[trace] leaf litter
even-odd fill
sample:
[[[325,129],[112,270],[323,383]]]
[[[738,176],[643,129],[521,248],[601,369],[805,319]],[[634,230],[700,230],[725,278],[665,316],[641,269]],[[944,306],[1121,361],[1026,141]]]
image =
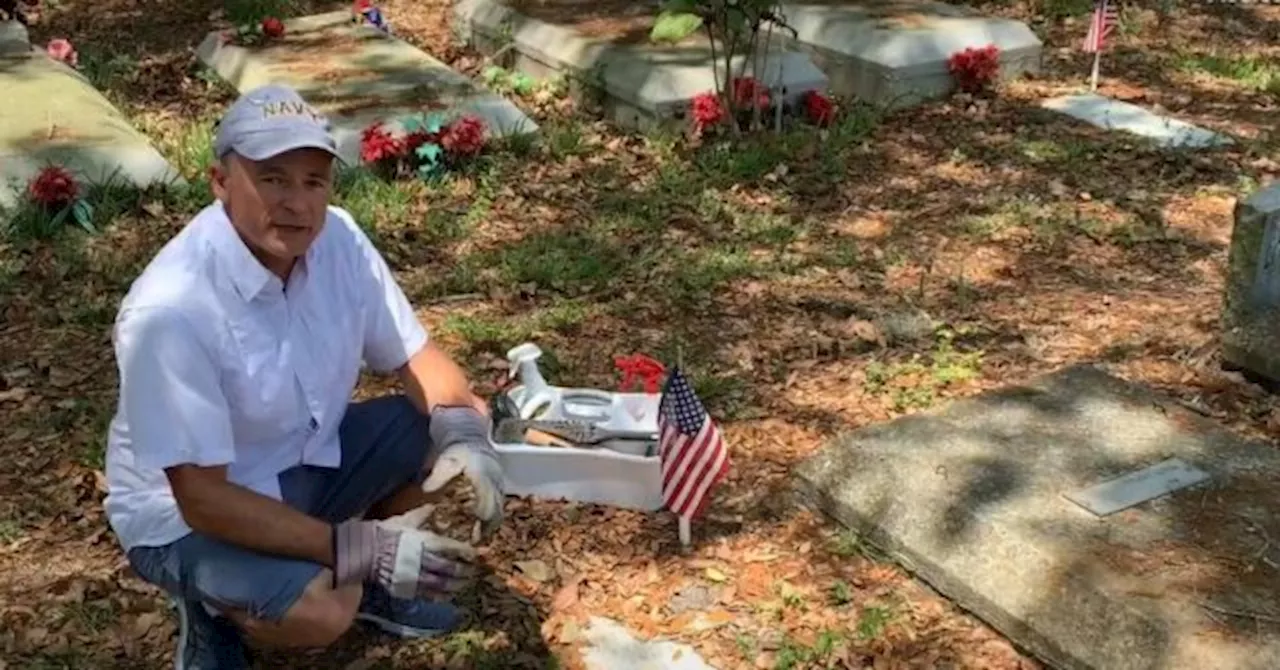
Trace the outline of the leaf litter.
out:
[[[1280,174],[1274,132],[1275,96],[1213,76],[1190,75],[1164,58],[1230,39],[1234,50],[1275,57],[1274,8],[1258,7],[1249,31],[1231,11],[1176,10],[1173,22],[1142,8],[1104,74],[1102,93],[1165,108],[1189,120],[1259,141],[1204,157],[1174,156],[1036,111],[1034,101],[1075,87],[1088,65],[1072,48],[1082,33],[1080,18],[1032,21],[1046,43],[1046,74],[1012,84],[991,102],[958,97],[880,120],[870,139],[834,152],[812,141],[756,173],[709,146],[694,160],[677,157],[659,141],[617,135],[599,123],[564,121],[564,100],[517,101],[571,140],[522,162],[506,162],[496,187],[480,176],[459,177],[448,194],[410,187],[413,219],[470,220],[457,237],[381,219],[377,231],[388,257],[430,324],[489,389],[512,337],[534,336],[555,357],[557,381],[608,387],[617,382],[605,352],[668,351],[678,342],[708,385],[736,464],[687,553],[678,546],[674,519],[589,505],[511,500],[507,525],[480,552],[490,571],[466,597],[468,630],[440,641],[398,644],[355,630],[332,652],[272,656],[269,668],[487,667],[583,667],[580,652],[593,614],[617,619],[636,636],[686,642],[716,667],[1037,668],[1036,662],[880,557],[860,539],[785,503],[789,469],[833,434],[1085,360],[1103,360],[1120,376],[1148,382],[1248,436],[1280,437],[1280,406],[1257,386],[1218,367],[1218,320],[1226,243],[1242,177],[1264,185]],[[173,651],[174,621],[158,591],[131,574],[102,518],[101,443],[115,397],[108,335],[111,313],[129,279],[183,220],[181,208],[157,199],[143,202],[136,217],[79,248],[4,248],[20,269],[0,276],[0,451],[0,655],[21,667],[43,661],[74,667],[164,667]],[[230,92],[192,75],[190,46],[211,27],[208,3],[177,3],[160,12],[131,0],[91,3],[69,0],[51,7],[33,37],[59,32],[85,47],[133,44],[138,69],[110,81],[110,95],[150,131],[174,130],[230,100]],[[477,75],[484,60],[450,41],[446,2],[392,0],[383,6],[399,33],[464,72]],[[590,244],[608,263],[580,272],[569,254],[547,271],[534,261],[583,229],[586,221],[605,228]],[[464,490],[441,507],[435,523],[462,538],[470,527]],[[604,304],[582,319],[546,317],[573,299]],[[477,258],[495,260],[466,282],[439,271]],[[613,271],[632,283],[626,292],[590,284]],[[1028,19],[1027,5],[1002,3],[986,12]],[[384,380],[364,380],[362,396],[392,390]],[[322,8],[319,3],[299,2],[298,13]],[[536,253],[512,257],[523,243]],[[677,168],[697,177],[671,179]]]

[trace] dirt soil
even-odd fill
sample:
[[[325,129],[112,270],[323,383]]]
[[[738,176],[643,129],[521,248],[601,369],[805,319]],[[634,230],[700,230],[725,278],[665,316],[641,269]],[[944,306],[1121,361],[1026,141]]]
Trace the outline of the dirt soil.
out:
[[[588,615],[611,616],[639,633],[688,641],[717,668],[1032,669],[1041,666],[1000,635],[913,580],[857,537],[785,504],[791,467],[837,433],[1090,360],[1204,410],[1214,420],[1247,437],[1280,438],[1280,402],[1220,363],[1218,331],[1226,254],[1237,199],[1280,178],[1274,63],[1280,62],[1280,8],[1196,5],[1162,15],[1156,2],[1124,6],[1125,21],[1105,62],[1101,91],[1242,138],[1235,146],[1205,153],[1167,152],[1039,110],[1043,97],[1079,90],[1091,60],[1077,49],[1086,29],[1088,2],[977,3],[984,12],[1027,19],[1046,43],[1044,75],[1011,83],[990,100],[963,96],[838,129],[737,147],[620,134],[566,101],[539,93],[517,100],[543,125],[546,142],[521,158],[495,158],[493,171],[464,174],[440,187],[415,183],[348,191],[343,204],[368,215],[380,247],[434,334],[465,363],[483,391],[492,390],[504,348],[530,338],[552,353],[547,376],[563,384],[614,387],[613,354],[683,352],[730,446],[734,464],[688,552],[680,551],[674,518],[585,505],[510,500],[506,525],[481,551],[490,572],[466,598],[467,629],[438,641],[396,642],[355,629],[330,651],[269,654],[261,668],[577,668]],[[186,222],[193,205],[148,192],[117,204],[124,214],[99,236],[83,243],[28,244],[0,238],[0,585],[0,668],[171,668],[176,626],[162,596],[131,572],[103,518],[103,441],[116,396],[109,327],[124,290],[149,257]],[[69,37],[115,101],[192,180],[202,175],[200,136],[234,96],[197,67],[192,49],[239,2],[64,0],[49,7],[32,38]],[[484,59],[451,41],[445,0],[390,0],[381,7],[399,35],[466,73],[482,71]],[[464,537],[469,527],[464,490],[437,510],[442,531]],[[294,2],[292,14],[345,8],[344,3]],[[391,390],[385,382],[365,380],[361,397]],[[578,15],[570,3],[545,10]]]

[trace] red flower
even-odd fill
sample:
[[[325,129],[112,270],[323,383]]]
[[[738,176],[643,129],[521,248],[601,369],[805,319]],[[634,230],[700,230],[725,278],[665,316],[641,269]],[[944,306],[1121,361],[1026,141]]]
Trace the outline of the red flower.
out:
[[[268,17],[263,19],[261,26],[263,34],[271,38],[277,38],[285,35],[285,28],[283,22],[279,19],[275,17]]]
[[[362,13],[372,6],[371,0],[354,0],[352,10],[357,15]]]
[[[827,126],[834,120],[835,112],[835,107],[831,99],[816,90],[809,90],[803,96],[802,100],[807,118],[811,123],[823,127]]]
[[[74,202],[78,194],[79,189],[72,174],[67,169],[57,166],[47,166],[40,171],[28,186],[28,194],[33,201],[49,210],[58,210]]]
[[[770,96],[767,88],[751,77],[733,78],[731,83],[734,106],[739,109],[749,108],[752,103],[762,109],[768,108],[770,104]]]
[[[397,158],[405,152],[406,148],[405,142],[395,137],[383,126],[382,122],[374,122],[362,132],[361,143],[361,158],[363,162],[374,163],[384,160]]]
[[[485,141],[485,125],[483,120],[473,115],[465,115],[456,119],[443,129],[439,138],[440,145],[448,153],[454,155],[475,155],[483,148]]]
[[[692,101],[691,113],[696,131],[701,132],[706,128],[720,123],[724,118],[725,114],[718,96],[712,92],[705,92],[695,96]]]
[[[64,63],[72,67],[78,66],[78,55],[69,41],[63,38],[58,38],[50,41],[46,46],[46,53],[53,59]]]
[[[951,74],[956,78],[958,87],[965,92],[976,93],[982,90],[999,74],[999,50],[993,43],[982,48],[970,47],[954,54],[948,59],[948,68]]]

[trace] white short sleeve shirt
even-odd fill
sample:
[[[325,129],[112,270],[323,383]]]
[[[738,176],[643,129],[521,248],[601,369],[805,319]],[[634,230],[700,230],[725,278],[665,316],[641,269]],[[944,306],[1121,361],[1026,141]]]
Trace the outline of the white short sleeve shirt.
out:
[[[257,261],[234,230],[220,201],[205,208],[153,258],[131,287],[121,305],[112,335],[119,375],[119,400],[108,434],[106,515],[124,548],[164,545],[191,532],[177,506],[163,469],[178,464],[227,465],[230,481],[280,500],[279,473],[301,464],[335,468],[341,461],[338,430],[363,364],[380,373],[396,370],[427,343],[428,336],[380,254],[346,211],[330,206],[322,231],[285,284]]]

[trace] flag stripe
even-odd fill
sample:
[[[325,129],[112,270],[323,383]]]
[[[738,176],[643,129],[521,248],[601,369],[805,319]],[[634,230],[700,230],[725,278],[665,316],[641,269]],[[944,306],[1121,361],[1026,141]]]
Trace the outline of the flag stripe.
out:
[[[664,486],[672,505],[679,506],[675,501],[679,498],[680,492],[696,471],[706,439],[706,425],[693,438],[683,435],[676,437],[671,443],[679,449],[673,460],[674,464],[671,471],[667,476]]]
[[[696,503],[696,507],[688,512],[688,516],[695,517],[701,514],[709,500],[706,494],[710,488],[724,478],[728,470],[727,456],[725,450],[717,449],[714,453],[709,470],[696,485],[696,491],[689,504]]]
[[[1110,35],[1118,19],[1118,12],[1114,5],[1108,0],[1095,0],[1093,13],[1090,18],[1089,28],[1082,47],[1085,52],[1092,53],[1102,50],[1105,44],[1106,37]]]
[[[717,454],[710,446],[712,439],[705,427],[692,441],[692,447],[687,447],[686,451],[692,455],[688,476],[681,478],[674,493],[674,507],[683,509],[693,499],[689,497],[698,486],[706,475]]]
[[[712,468],[719,455],[724,451],[712,449],[710,444],[702,443],[695,447],[701,452],[697,461],[694,466],[690,477],[681,482],[674,499],[674,507],[687,514],[691,511],[701,506],[704,496],[695,492],[705,489],[703,485],[711,483]]]
[[[675,481],[683,479],[693,458],[693,450],[686,447],[689,439],[668,427],[668,441],[667,456],[663,463],[665,485],[670,486]]]

